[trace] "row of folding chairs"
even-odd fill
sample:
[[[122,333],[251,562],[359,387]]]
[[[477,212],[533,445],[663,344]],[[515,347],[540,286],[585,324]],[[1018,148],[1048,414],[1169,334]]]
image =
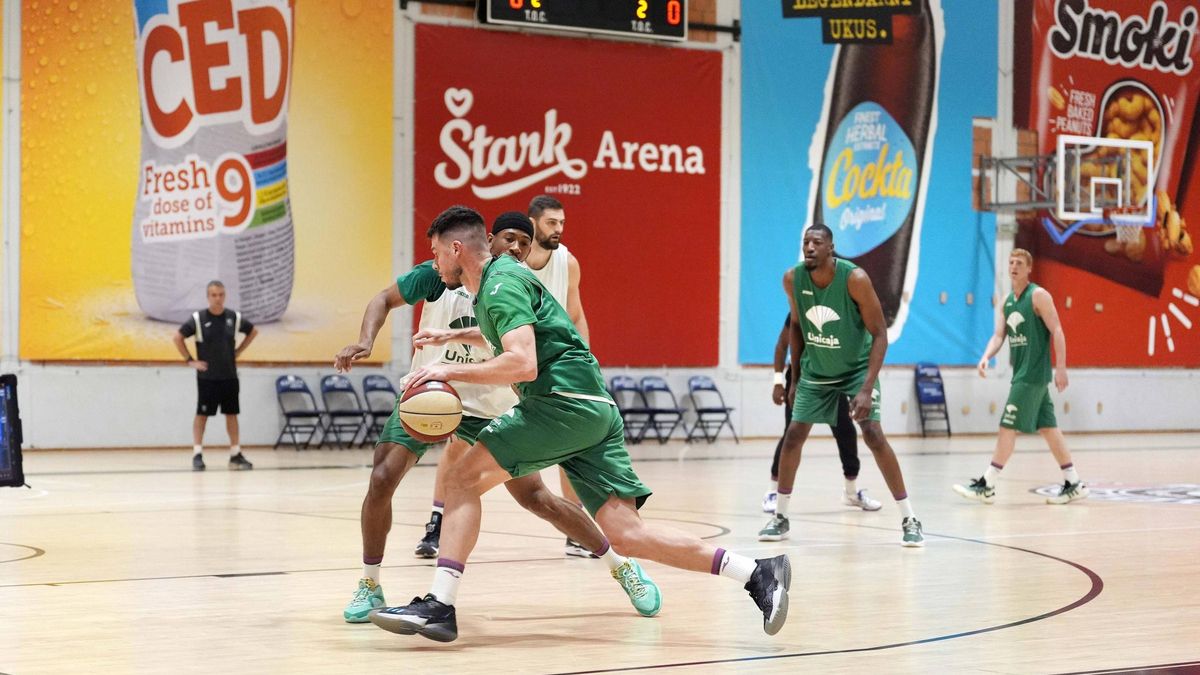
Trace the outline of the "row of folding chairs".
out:
[[[343,375],[327,375],[320,379],[321,407],[305,380],[297,375],[284,375],[277,378],[275,387],[283,424],[274,446],[277,450],[287,437],[295,450],[332,444],[340,448],[366,445],[377,439],[394,408],[398,394],[390,380],[383,375],[373,374],[363,378],[361,397],[349,378]],[[666,443],[678,428],[686,432],[686,442],[702,437],[709,443],[715,442],[724,427],[728,427],[735,441],[740,442],[731,420],[732,407],[727,406],[719,389],[710,377],[700,375],[689,377],[686,398],[696,416],[690,429],[684,419],[685,412],[666,380],[657,376],[645,376],[639,381],[629,376],[617,375],[610,380],[610,391],[624,422],[626,436],[632,444],[641,443],[650,433],[661,443]]]
[[[689,378],[686,399],[695,415],[690,430],[684,418],[686,409],[682,407],[666,380],[657,376],[644,376],[640,381],[625,375],[611,377],[609,385],[610,392],[624,421],[626,437],[633,444],[641,443],[650,433],[661,443],[666,443],[677,429],[685,431],[687,443],[702,437],[709,443],[715,442],[723,428],[727,425],[735,441],[739,442],[731,417],[734,408],[727,406],[719,389],[710,377],[698,375]]]
[[[283,424],[274,446],[277,450],[287,436],[295,450],[313,447],[314,441],[319,441],[315,447],[323,447],[330,443],[340,448],[353,447],[357,441],[362,447],[377,439],[395,406],[397,391],[389,379],[383,375],[371,374],[362,378],[362,398],[348,377],[341,375],[328,375],[321,378],[319,390],[323,407],[318,406],[316,398],[304,379],[295,375],[283,375],[276,379],[275,388]]]

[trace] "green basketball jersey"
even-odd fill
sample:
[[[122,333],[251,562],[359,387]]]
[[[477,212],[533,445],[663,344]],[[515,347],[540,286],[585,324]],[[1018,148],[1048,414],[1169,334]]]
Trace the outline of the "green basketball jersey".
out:
[[[851,377],[867,368],[873,338],[866,329],[858,306],[849,293],[848,280],[856,265],[844,259],[835,258],[835,273],[832,282],[823,289],[813,283],[811,274],[802,263],[795,267],[793,273],[793,292],[800,315],[799,319],[805,346],[801,361],[801,372],[804,380],[817,383],[832,383]]]
[[[557,392],[609,399],[598,363],[577,331],[565,310],[554,300],[551,294],[534,276],[530,270],[510,255],[502,255],[485,265],[476,299],[475,313],[482,334],[498,355],[503,352],[501,337],[510,331],[525,325],[532,325],[534,329],[538,374],[535,381],[516,384],[521,398]]]
[[[1050,356],[1050,337],[1049,330],[1034,309],[1033,300],[1034,291],[1039,287],[1031,282],[1019,298],[1010,292],[1004,303],[1005,322],[1007,326],[1007,337],[1010,348],[1010,362],[1013,370],[1012,383],[1020,383],[1047,384],[1053,379]]]

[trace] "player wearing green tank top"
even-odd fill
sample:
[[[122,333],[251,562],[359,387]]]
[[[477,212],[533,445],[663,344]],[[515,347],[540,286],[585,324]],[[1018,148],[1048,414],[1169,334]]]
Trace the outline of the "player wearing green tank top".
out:
[[[803,239],[803,262],[783,275],[792,315],[792,353],[804,353],[795,375],[795,402],[780,458],[778,491],[775,515],[759,533],[759,541],[777,541],[789,538],[788,508],[804,444],[814,424],[835,424],[839,397],[850,396],[850,416],[861,425],[863,440],[870,449],[902,516],[902,546],[923,547],[922,527],[908,497],[899,463],[880,426],[880,389],[878,377],[887,349],[886,325],[878,297],[866,272],[848,261],[834,257],[833,231],[821,223],[806,229]]]
[[[1033,264],[1032,254],[1018,247],[1009,257],[1009,274],[1013,288],[997,315],[996,328],[978,364],[979,375],[984,378],[989,361],[999,350],[1007,337],[1009,343],[1012,377],[1010,393],[1002,414],[996,447],[990,464],[982,476],[966,485],[954,485],[953,489],[963,497],[989,504],[994,500],[996,483],[1002,470],[1014,451],[1017,433],[1040,433],[1046,441],[1063,474],[1064,481],[1059,494],[1045,499],[1048,504],[1065,504],[1088,497],[1089,490],[1079,477],[1062,433],[1057,425],[1048,385],[1052,380],[1060,393],[1068,386],[1066,366],[1066,340],[1051,294],[1030,280]],[[1055,365],[1051,370],[1051,339],[1054,347]]]
[[[786,619],[791,571],[787,555],[755,560],[714,546],[692,534],[658,523],[645,523],[637,509],[651,493],[634,472],[624,444],[624,427],[620,415],[606,390],[598,364],[566,312],[531,272],[509,256],[493,257],[487,247],[482,218],[470,208],[456,206],[440,214],[428,231],[436,268],[447,288],[464,287],[475,295],[478,326],[423,335],[423,345],[438,344],[450,339],[471,344],[491,344],[496,356],[480,363],[430,363],[412,371],[404,384],[411,387],[430,380],[517,386],[519,403],[487,426],[464,456],[449,470],[439,558],[430,592],[406,606],[376,611],[369,618],[379,627],[400,634],[420,634],[433,640],[450,641],[457,637],[455,601],[465,565],[480,533],[481,495],[500,484],[557,464],[563,466],[588,511],[617,551],[679,568],[727,577],[742,583],[761,613],[765,633],[776,634]],[[642,586],[640,567],[630,571],[630,585]],[[658,590],[647,587],[657,601]]]

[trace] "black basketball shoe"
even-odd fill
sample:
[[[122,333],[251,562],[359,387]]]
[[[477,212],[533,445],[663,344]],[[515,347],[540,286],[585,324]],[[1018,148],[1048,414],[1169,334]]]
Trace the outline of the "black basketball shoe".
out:
[[[402,607],[393,607],[371,612],[369,616],[371,622],[387,631],[404,635],[419,634],[432,640],[443,642],[451,642],[457,638],[457,630],[455,608],[439,601],[430,593],[423,598],[414,598],[409,605]]]
[[[193,454],[192,467],[193,471],[205,471],[206,467],[203,459],[202,454]]]
[[[745,587],[756,604],[763,611],[764,631],[770,635],[774,635],[780,630],[786,620],[788,608],[788,593],[791,577],[790,562],[785,554],[773,558],[756,560],[756,567]]]
[[[430,559],[438,557],[440,538],[440,527],[442,519],[442,513],[432,512],[430,520],[426,526],[426,533],[416,546],[414,552],[414,556],[418,558]]]
[[[228,464],[228,468],[231,470],[249,470],[253,469],[253,464],[246,459],[240,451],[239,453],[230,457]]]

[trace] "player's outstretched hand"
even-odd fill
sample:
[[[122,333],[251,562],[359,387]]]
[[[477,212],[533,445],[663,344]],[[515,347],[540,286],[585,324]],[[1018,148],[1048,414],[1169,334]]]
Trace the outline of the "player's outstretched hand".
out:
[[[372,352],[371,346],[365,346],[357,343],[346,346],[335,355],[334,368],[339,373],[345,373],[351,370],[353,362],[370,356]]]
[[[415,348],[419,349],[425,346],[433,346],[445,344],[450,341],[452,335],[452,331],[447,329],[424,329],[417,332],[413,338],[413,344]]]

